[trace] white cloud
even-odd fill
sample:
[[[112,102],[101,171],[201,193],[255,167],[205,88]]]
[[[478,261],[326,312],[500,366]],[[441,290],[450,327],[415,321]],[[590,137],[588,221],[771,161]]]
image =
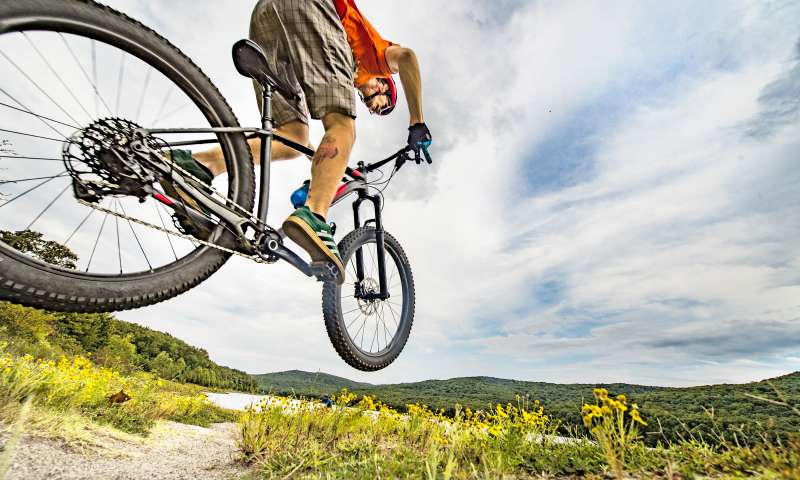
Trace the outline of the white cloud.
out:
[[[168,332],[206,349],[216,361],[253,372],[292,369],[318,370],[376,383],[477,374],[554,381],[623,381],[656,384],[689,384],[749,380],[789,371],[788,348],[770,349],[771,333],[793,334],[800,330],[796,238],[800,232],[797,170],[790,167],[800,151],[798,121],[777,127],[769,138],[755,139],[745,133],[763,107],[759,99],[764,87],[793,68],[800,15],[795,5],[746,2],[643,4],[636,2],[503,2],[430,2],[416,0],[395,5],[361,2],[362,11],[386,37],[416,50],[423,69],[426,119],[434,135],[434,166],[407,165],[387,192],[386,223],[410,256],[417,286],[417,318],[408,347],[394,365],[376,374],[359,374],[342,363],[328,343],[321,318],[319,286],[284,265],[261,266],[234,259],[206,283],[177,299],[119,316]],[[229,46],[247,33],[252,2],[175,2],[155,4],[131,0],[108,2],[163,33],[201,66],[227,98],[243,124],[258,123],[251,85],[233,70]],[[362,108],[353,160],[374,160],[399,148],[405,139],[405,108],[389,119],[370,117]],[[537,189],[529,175],[552,159],[541,157],[542,144],[586,145],[585,171],[558,164],[549,189]],[[769,352],[736,352],[733,336],[718,338],[720,354],[675,342],[741,328],[767,326],[760,344]],[[289,213],[288,193],[308,175],[306,161],[274,165],[272,223]],[[550,279],[560,285],[551,304],[536,298],[540,286]],[[348,230],[350,206],[332,210],[342,232]]]

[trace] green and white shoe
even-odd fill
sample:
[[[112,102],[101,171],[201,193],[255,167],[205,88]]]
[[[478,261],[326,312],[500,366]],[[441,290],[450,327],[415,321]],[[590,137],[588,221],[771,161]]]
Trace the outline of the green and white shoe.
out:
[[[316,263],[333,263],[338,269],[335,282],[339,284],[344,283],[344,270],[342,260],[332,233],[332,227],[321,220],[305,205],[296,209],[283,223],[282,228],[287,237],[292,240],[309,253],[312,260],[312,265]]]

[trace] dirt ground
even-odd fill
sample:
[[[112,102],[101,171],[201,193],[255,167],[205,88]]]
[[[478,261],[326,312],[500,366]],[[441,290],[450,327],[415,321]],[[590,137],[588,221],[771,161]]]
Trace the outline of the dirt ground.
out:
[[[170,422],[165,422],[158,425],[147,438],[111,436],[99,438],[96,445],[77,446],[58,440],[26,435],[20,438],[6,480],[60,480],[64,479],[99,480],[162,479],[166,480],[193,479],[241,479],[250,478],[247,467],[237,459],[236,439],[236,425],[232,423],[216,424],[206,428]],[[4,445],[9,435],[2,435],[0,441]]]

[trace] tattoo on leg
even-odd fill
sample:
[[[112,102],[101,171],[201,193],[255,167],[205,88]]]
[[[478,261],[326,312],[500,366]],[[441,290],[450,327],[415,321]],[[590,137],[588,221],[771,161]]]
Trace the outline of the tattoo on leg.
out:
[[[336,157],[339,153],[338,147],[336,145],[334,138],[327,136],[325,136],[322,141],[315,153],[313,160],[314,163],[320,163],[326,160],[332,159]]]

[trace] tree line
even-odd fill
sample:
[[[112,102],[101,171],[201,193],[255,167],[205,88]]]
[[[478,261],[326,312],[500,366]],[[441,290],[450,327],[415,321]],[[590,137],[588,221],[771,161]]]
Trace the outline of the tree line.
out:
[[[18,355],[29,354],[39,358],[57,358],[62,355],[83,355],[89,357],[97,364],[124,372],[143,371],[151,372],[165,379],[196,384],[209,387],[252,392],[258,389],[255,380],[245,372],[218,365],[209,359],[207,351],[190,345],[168,334],[116,319],[113,315],[105,313],[87,314],[50,312],[0,301],[0,338],[10,352]]]

